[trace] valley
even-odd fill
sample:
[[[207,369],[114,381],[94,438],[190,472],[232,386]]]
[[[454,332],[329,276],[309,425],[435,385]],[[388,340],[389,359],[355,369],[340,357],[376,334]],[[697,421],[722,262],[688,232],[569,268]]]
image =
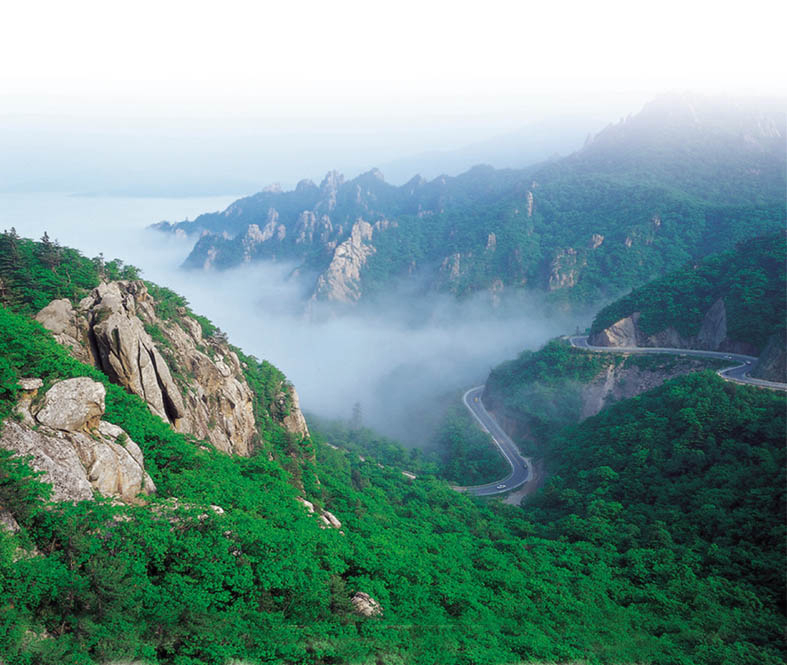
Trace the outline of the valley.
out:
[[[254,664],[619,665],[777,665],[785,660],[785,411],[787,407],[787,253],[783,114],[745,102],[716,106],[704,97],[665,95],[598,133],[572,154],[514,170],[477,166],[457,176],[389,185],[375,168],[349,180],[332,170],[319,185],[304,179],[292,190],[272,186],[181,222],[132,222],[112,241],[110,212],[75,230],[71,213],[60,218],[73,239],[61,244],[32,213],[27,228],[6,228],[0,235],[0,660],[13,665],[144,663],[152,665]]]

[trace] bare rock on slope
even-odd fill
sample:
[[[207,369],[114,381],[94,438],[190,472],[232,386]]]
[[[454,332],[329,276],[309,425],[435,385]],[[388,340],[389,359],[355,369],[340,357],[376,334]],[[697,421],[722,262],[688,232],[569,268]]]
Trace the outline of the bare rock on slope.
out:
[[[239,359],[226,342],[217,338],[203,338],[201,323],[184,313],[176,317],[164,319],[157,315],[155,302],[142,281],[118,281],[101,284],[74,309],[67,300],[53,301],[37,315],[37,319],[80,359],[86,360],[100,369],[113,381],[144,400],[152,412],[171,424],[175,430],[209,441],[223,452],[249,456],[259,438],[254,413],[254,395],[243,375],[243,368]],[[282,397],[291,392],[290,408],[280,414],[280,422],[291,432],[300,436],[309,435],[293,389],[282,384]],[[279,407],[272,403],[273,416]]]
[[[723,298],[718,298],[705,314],[697,335],[689,336],[682,335],[672,326],[651,334],[645,332],[640,323],[641,313],[635,312],[591,336],[588,341],[591,345],[610,347],[653,347],[716,350],[755,355],[756,351],[752,345],[742,341],[729,339],[728,335],[726,307]]]
[[[104,413],[104,386],[88,378],[82,377],[55,383],[46,393],[41,408],[30,414],[31,403],[28,399],[20,402],[17,409],[29,411],[21,424],[10,419],[4,423],[0,439],[0,446],[21,456],[30,456],[32,468],[43,473],[42,481],[52,484],[52,499],[59,501],[92,500],[94,490],[127,503],[134,503],[140,500],[140,496],[155,493],[155,485],[144,469],[144,460],[141,448],[119,427],[100,419]],[[26,423],[39,422],[35,430]]]
[[[56,383],[46,393],[41,409],[36,414],[36,420],[49,428],[73,432],[82,431],[88,431],[96,429],[105,410],[105,400],[106,390],[102,384],[86,377],[77,377]]]
[[[355,303],[361,298],[361,270],[369,258],[376,250],[371,243],[373,232],[372,225],[359,218],[353,225],[350,236],[336,247],[331,261],[327,269],[319,276],[314,297],[328,300],[347,303]]]
[[[356,613],[366,617],[371,617],[383,615],[383,609],[379,602],[366,593],[359,591],[354,594],[351,600],[354,610]]]

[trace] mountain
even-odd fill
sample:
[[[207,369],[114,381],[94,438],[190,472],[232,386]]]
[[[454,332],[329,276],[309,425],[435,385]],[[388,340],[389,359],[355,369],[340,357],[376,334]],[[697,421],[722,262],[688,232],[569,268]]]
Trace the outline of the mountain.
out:
[[[766,102],[684,96],[659,97],[637,114],[602,130],[577,152],[564,158],[522,169],[497,170],[481,165],[453,178],[444,176],[428,181],[417,176],[399,188],[386,183],[376,169],[349,181],[331,172],[319,186],[303,180],[294,191],[268,190],[235,202],[225,212],[202,215],[192,222],[157,224],[158,230],[191,235],[197,241],[185,264],[189,268],[225,268],[256,260],[290,261],[299,268],[294,275],[306,283],[312,298],[352,303],[375,298],[399,280],[417,280],[418,287],[461,295],[484,290],[497,294],[506,289],[526,288],[551,293],[553,297],[582,303],[612,297],[714,251],[730,249],[737,241],[783,228],[785,220],[785,114],[783,108]]]
[[[518,169],[573,153],[580,148],[587,139],[605,125],[608,118],[597,113],[585,115],[556,114],[542,120],[530,123],[512,131],[453,150],[432,151],[380,164],[380,168],[392,182],[404,182],[416,172],[429,180],[444,175],[457,175],[477,164],[489,164],[497,168],[511,168]]]
[[[754,376],[782,382],[787,381],[787,363],[784,352],[787,282],[785,267],[787,260],[787,238],[783,232],[741,242],[734,249],[710,256],[637,289],[602,309],[595,318],[591,328],[590,343],[599,346],[653,346],[732,351],[762,356],[762,361],[753,371]]]
[[[783,394],[728,384],[709,372],[677,378],[632,400],[621,401],[575,427],[549,434],[550,477],[542,493],[523,508],[478,500],[454,491],[446,482],[342,449],[315,429],[301,428],[293,392],[279,371],[234,349],[215,325],[191,311],[183,298],[154,284],[141,282],[134,267],[84,257],[45,238],[36,243],[7,232],[0,236],[0,659],[8,664],[145,662],[172,665],[223,665],[229,662],[305,663],[423,662],[457,665],[477,663],[624,662],[716,664],[720,662],[774,664],[784,659],[784,497]],[[255,435],[246,440],[243,427],[250,392]]]

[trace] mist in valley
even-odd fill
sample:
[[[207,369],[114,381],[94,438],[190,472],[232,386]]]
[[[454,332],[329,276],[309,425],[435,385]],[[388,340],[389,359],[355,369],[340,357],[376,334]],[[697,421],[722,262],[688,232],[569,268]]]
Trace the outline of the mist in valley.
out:
[[[90,257],[103,253],[105,259],[117,258],[141,268],[143,277],[186,296],[195,312],[206,316],[228,334],[231,342],[245,351],[278,366],[298,390],[304,412],[326,418],[350,419],[354,404],[360,402],[364,424],[409,445],[425,446],[444,406],[456,400],[461,391],[484,382],[492,367],[526,349],[535,349],[553,336],[573,332],[577,324],[585,325],[591,317],[559,311],[534,294],[507,292],[494,302],[486,292],[460,301],[447,294],[425,293],[417,281],[393,284],[374,306],[338,307],[334,304],[308,301],[310,277],[291,278],[295,265],[282,263],[258,263],[220,272],[187,271],[180,268],[194,241],[144,228],[162,218],[181,219],[225,207],[235,197],[204,197],[196,199],[74,197],[55,194],[41,195],[4,194],[0,196],[0,229],[14,226],[22,236],[38,239],[44,232]]]

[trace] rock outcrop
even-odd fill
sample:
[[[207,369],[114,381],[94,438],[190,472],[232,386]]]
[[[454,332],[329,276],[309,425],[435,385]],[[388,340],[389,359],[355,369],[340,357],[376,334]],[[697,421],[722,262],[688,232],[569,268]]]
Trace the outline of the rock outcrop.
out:
[[[204,338],[200,323],[184,312],[166,319],[157,315],[155,302],[142,281],[117,281],[102,284],[96,288],[74,308],[68,300],[53,301],[36,316],[37,320],[54,333],[57,340],[69,348],[76,357],[98,367],[113,381],[144,400],[152,412],[171,424],[175,430],[209,441],[221,451],[246,456],[250,455],[258,438],[253,405],[254,394],[243,376],[243,368],[237,354],[220,338]],[[295,397],[290,399],[290,408],[281,418],[284,427],[301,436],[309,434]]]
[[[642,368],[634,364],[620,364],[612,362],[595,378],[581,387],[580,394],[582,406],[580,416],[581,420],[597,414],[605,407],[615,402],[634,397],[659,386],[667,380],[706,368],[707,364],[701,360],[694,358],[681,358],[680,360],[666,359],[664,367]]]
[[[751,372],[753,377],[769,381],[787,383],[787,341],[784,334],[778,334],[770,337]]]
[[[610,347],[655,347],[697,349],[725,351],[748,354],[756,354],[756,350],[748,343],[729,339],[727,331],[727,319],[724,299],[718,298],[706,313],[698,333],[692,336],[681,335],[673,326],[652,334],[644,332],[640,324],[640,312],[635,312],[593,335],[589,338],[590,345]]]
[[[296,497],[296,500],[306,508],[309,514],[316,514],[322,523],[320,528],[330,528],[341,529],[342,525],[341,521],[334,515],[330,512],[326,510],[317,511],[313,503],[301,497]]]
[[[631,356],[622,352],[618,354],[604,354],[599,359],[604,367],[591,379],[583,382],[566,380],[554,394],[552,407],[568,418],[578,422],[595,415],[612,403],[634,397],[659,386],[670,379],[709,368],[708,362],[700,358],[667,356]],[[488,382],[482,398],[486,407],[503,429],[514,439],[532,439],[534,434],[529,415],[507,405],[508,388]],[[536,397],[539,393],[539,385],[535,382],[532,386],[522,385],[522,396],[531,390]]]
[[[58,501],[93,500],[94,491],[127,503],[139,502],[141,497],[155,492],[155,485],[145,470],[143,454],[138,445],[119,427],[103,420],[105,391],[103,384],[83,377],[57,382],[46,392],[42,405],[35,407],[29,395],[24,395],[17,406],[20,422],[10,418],[5,422],[0,437],[0,446],[21,456],[30,456],[32,468],[43,473],[42,481],[52,484],[52,499]]]
[[[58,382],[47,391],[43,404],[36,414],[36,420],[43,425],[53,429],[73,432],[82,431],[89,432],[98,428],[102,416],[105,410],[105,399],[106,391],[103,385],[86,377],[78,377]]]
[[[354,594],[351,600],[354,610],[358,614],[362,616],[369,617],[379,616],[383,614],[383,609],[379,602],[366,593],[358,591]]]
[[[581,271],[585,266],[587,261],[583,254],[570,247],[556,252],[550,266],[550,271],[548,279],[548,290],[553,291],[565,288],[570,288],[576,285]]]
[[[318,278],[315,293],[315,298],[345,303],[355,303],[361,298],[361,270],[369,258],[376,250],[371,243],[373,232],[373,228],[371,224],[359,218],[354,224],[349,237],[338,245],[335,250],[329,266]]]

